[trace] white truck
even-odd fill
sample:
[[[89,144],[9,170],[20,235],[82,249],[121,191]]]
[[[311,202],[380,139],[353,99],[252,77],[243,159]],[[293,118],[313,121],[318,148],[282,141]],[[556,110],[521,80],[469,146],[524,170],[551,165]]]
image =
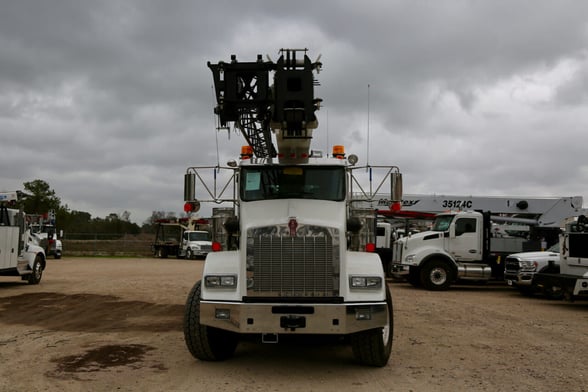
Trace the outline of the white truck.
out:
[[[212,250],[212,245],[209,232],[205,230],[197,230],[197,222],[193,219],[161,219],[156,222],[156,236],[152,246],[153,255],[160,258],[166,258],[170,256],[174,256],[178,258],[184,258],[191,259],[199,257],[204,257]]]
[[[494,278],[502,279],[504,271],[503,258],[510,254],[530,250],[539,249],[539,244],[520,237],[493,237],[493,228],[489,213],[483,213],[475,211],[461,211],[438,214],[435,219],[431,231],[422,232],[399,239],[394,243],[393,254],[393,272],[397,275],[404,275],[413,286],[422,286],[429,290],[447,290],[456,280],[487,281]]]
[[[187,259],[202,258],[206,257],[208,253],[212,251],[212,243],[210,239],[210,235],[208,231],[200,230],[185,230],[183,233],[179,251],[179,256]]]
[[[43,272],[46,266],[46,260],[44,251],[42,247],[38,246],[31,236],[30,230],[26,222],[25,214],[21,211],[15,208],[9,207],[15,207],[18,199],[18,192],[0,192],[0,275],[7,276],[20,276],[22,280],[27,280],[29,284],[38,284],[41,280]]]
[[[534,278],[535,274],[539,272],[559,273],[559,261],[560,257],[559,250],[559,243],[556,243],[548,249],[544,251],[524,252],[508,255],[505,260],[505,266],[504,279],[508,285],[517,288],[522,294],[531,294],[536,293],[539,289]],[[559,291],[553,292],[545,292],[549,297],[556,298],[560,295]]]
[[[44,248],[46,256],[52,256],[56,259],[61,259],[63,252],[63,245],[61,239],[63,236],[63,231],[57,231],[55,223],[55,211],[50,211],[46,217],[39,215],[27,215],[27,219],[31,222],[29,226],[30,227],[31,233],[36,240],[38,245]]]
[[[548,293],[560,293],[563,298],[570,301],[588,298],[588,218],[584,215],[580,215],[575,222],[567,223],[564,232],[561,234],[559,243],[560,249],[559,272],[554,272],[548,271],[535,274],[534,279],[535,284],[541,289]]]
[[[240,162],[231,161],[224,167],[188,167],[185,177],[184,201],[195,202],[198,191],[205,193],[200,202],[230,203],[231,207],[218,209],[213,214],[213,252],[206,257],[201,281],[196,282],[187,299],[184,320],[184,334],[187,347],[195,358],[207,361],[218,361],[231,358],[242,336],[254,336],[264,343],[277,343],[282,335],[327,335],[345,337],[359,363],[371,366],[386,366],[391,352],[393,337],[393,316],[392,299],[379,257],[375,252],[375,208],[354,210],[353,187],[362,188],[355,174],[379,172],[373,176],[383,179],[380,184],[389,183],[395,200],[400,200],[401,176],[397,167],[372,166],[356,167],[357,155],[346,156],[343,146],[334,146],[330,157],[309,149],[312,131],[317,125],[315,114],[319,101],[313,96],[314,76],[322,64],[309,60],[305,50],[284,49],[276,63],[261,61],[241,63],[233,56],[230,63],[209,64],[215,81],[217,104],[215,112],[219,115],[221,126],[233,120],[249,144],[242,149]],[[214,186],[195,186],[206,178],[206,173],[214,173]],[[269,86],[269,71],[274,71],[273,86]],[[373,194],[367,192],[364,199],[374,201]],[[272,131],[277,139],[277,150],[272,141]],[[223,188],[221,178],[229,178]]]

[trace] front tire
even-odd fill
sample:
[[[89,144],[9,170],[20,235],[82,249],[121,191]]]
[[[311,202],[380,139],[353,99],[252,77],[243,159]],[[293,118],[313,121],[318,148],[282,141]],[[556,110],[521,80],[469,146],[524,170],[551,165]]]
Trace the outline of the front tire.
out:
[[[393,308],[392,297],[389,288],[386,286],[386,300],[387,322],[386,326],[356,333],[351,336],[351,343],[354,356],[358,362],[364,365],[378,367],[383,367],[387,364],[392,351],[393,335]]]
[[[453,272],[447,262],[439,260],[432,260],[425,265],[421,270],[421,282],[424,288],[431,291],[443,291],[449,288],[453,279]]]
[[[41,256],[37,255],[35,258],[32,269],[32,271],[28,278],[28,283],[33,285],[38,284],[39,284],[42,278],[43,270],[43,265]]]
[[[220,361],[228,359],[233,356],[238,343],[238,335],[232,332],[227,331],[200,324],[201,281],[198,281],[191,290],[186,303],[184,319],[184,335],[186,344],[190,352],[195,358],[205,361]]]
[[[193,254],[191,249],[187,249],[186,254],[186,259],[193,259]]]

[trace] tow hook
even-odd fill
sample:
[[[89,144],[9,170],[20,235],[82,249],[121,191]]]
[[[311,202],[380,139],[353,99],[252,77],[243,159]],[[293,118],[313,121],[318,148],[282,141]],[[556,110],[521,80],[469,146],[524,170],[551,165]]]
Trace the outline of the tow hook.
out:
[[[294,315],[287,315],[289,316],[284,316],[280,317],[280,327],[293,331],[298,328],[305,328],[306,326],[306,319],[304,316]]]

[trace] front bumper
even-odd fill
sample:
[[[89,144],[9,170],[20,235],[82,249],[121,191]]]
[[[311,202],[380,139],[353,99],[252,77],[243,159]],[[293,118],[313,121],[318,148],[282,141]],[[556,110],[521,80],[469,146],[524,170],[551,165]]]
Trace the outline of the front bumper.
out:
[[[391,273],[395,275],[396,276],[401,276],[408,275],[410,266],[397,263],[392,263],[391,268]]]
[[[505,271],[504,275],[504,279],[508,285],[512,285],[522,287],[528,287],[532,285],[533,280],[534,272],[525,272],[521,271],[517,272],[511,272]]]
[[[240,333],[305,334],[347,334],[380,327],[387,325],[387,306],[385,302],[331,304],[251,303],[211,301],[202,300],[200,304],[200,323],[206,325],[221,329]]]

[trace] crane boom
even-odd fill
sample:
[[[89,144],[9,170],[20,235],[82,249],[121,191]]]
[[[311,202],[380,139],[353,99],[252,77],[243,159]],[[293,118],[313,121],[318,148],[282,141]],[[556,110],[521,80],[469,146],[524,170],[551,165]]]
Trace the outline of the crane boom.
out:
[[[214,110],[219,119],[220,126],[225,128],[230,121],[239,129],[257,157],[262,158],[272,158],[277,156],[282,161],[294,160],[298,162],[308,159],[313,129],[319,125],[314,112],[319,109],[322,99],[314,99],[314,86],[318,84],[313,75],[313,71],[319,71],[322,65],[319,61],[313,63],[306,54],[307,49],[280,49],[281,55],[277,62],[263,61],[260,54],[255,62],[239,62],[234,54],[229,63],[220,61],[216,64],[207,63],[213,74],[217,104]],[[272,131],[276,133],[277,150],[272,141]],[[270,85],[270,72],[273,72],[273,85]],[[304,54],[300,60],[300,53]]]

